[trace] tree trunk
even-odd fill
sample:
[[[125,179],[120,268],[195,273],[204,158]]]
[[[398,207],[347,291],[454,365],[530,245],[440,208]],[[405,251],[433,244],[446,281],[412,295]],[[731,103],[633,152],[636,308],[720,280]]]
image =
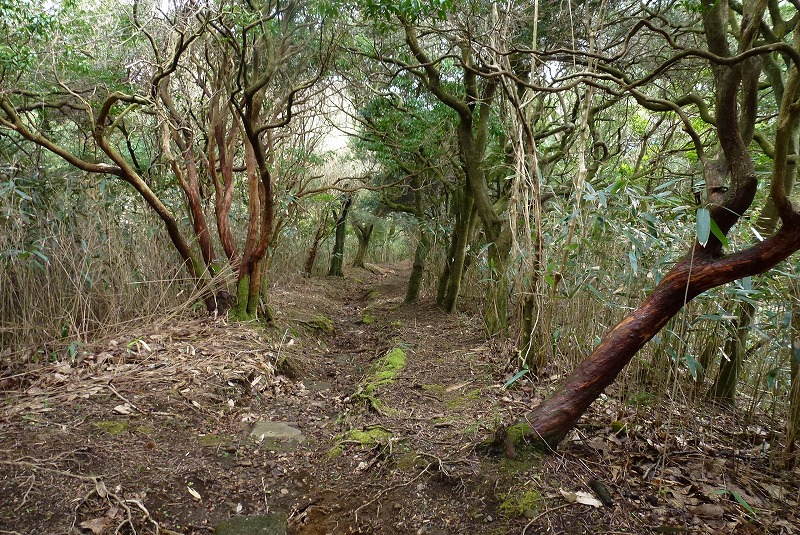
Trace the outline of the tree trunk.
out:
[[[405,303],[414,303],[418,302],[424,273],[426,259],[430,249],[430,237],[428,232],[425,227],[425,223],[421,220],[418,220],[418,224],[419,240],[416,248],[414,261],[406,292]]]
[[[689,301],[704,291],[746,276],[756,275],[770,269],[800,248],[800,216],[795,216],[790,224],[786,224],[774,235],[746,250],[715,260],[700,245],[670,271],[637,309],[613,328],[591,354],[570,375],[556,393],[533,410],[526,418],[524,437],[533,442],[553,449],[559,444],[589,406],[617,376],[639,350]]]
[[[733,324],[733,335],[727,338],[724,349],[724,353],[717,377],[709,392],[709,397],[717,402],[731,407],[735,406],[735,397],[738,380],[746,349],[746,343],[755,311],[755,307],[751,302],[739,302],[737,316]]]
[[[346,231],[346,222],[349,211],[354,199],[354,195],[349,193],[343,198],[342,207],[340,212],[336,219],[335,234],[335,241],[331,256],[331,260],[328,275],[333,276],[343,277],[343,270],[342,272]]]
[[[311,246],[309,249],[304,265],[304,274],[307,278],[311,276],[321,242],[326,233],[326,229],[328,220],[327,212],[318,227]]]
[[[489,264],[489,280],[487,285],[484,309],[484,318],[485,326],[488,335],[506,335],[508,331],[508,306],[509,296],[508,261],[510,256],[511,244],[510,230],[507,228],[495,241],[491,243],[488,250]]]
[[[352,264],[353,267],[364,268],[364,263],[370,240],[374,227],[374,223],[362,224],[356,223],[352,226],[355,229],[358,240],[358,249]]]
[[[451,238],[451,254],[446,260],[446,266],[442,276],[447,275],[440,306],[448,313],[455,313],[465,267],[465,260],[474,225],[476,219],[473,200],[465,191],[457,201],[456,219]]]
[[[791,377],[789,398],[790,404],[789,417],[787,423],[787,437],[786,452],[790,457],[787,464],[792,466],[796,465],[797,441],[800,436],[800,305],[798,301],[798,285],[795,283],[793,294],[792,316],[790,337],[792,342],[789,348]]]

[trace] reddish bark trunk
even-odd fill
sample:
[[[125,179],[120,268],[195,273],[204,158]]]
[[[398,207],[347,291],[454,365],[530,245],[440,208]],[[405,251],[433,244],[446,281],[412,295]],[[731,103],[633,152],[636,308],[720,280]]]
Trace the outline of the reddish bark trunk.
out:
[[[209,163],[209,169],[215,186],[215,202],[216,222],[220,241],[226,256],[234,269],[239,268],[236,264],[236,247],[230,225],[229,215],[233,199],[233,158],[228,147],[224,132],[224,124],[217,124],[213,126],[214,133],[210,140]],[[214,143],[217,147],[219,155],[219,165],[222,179],[220,182],[216,169],[216,162],[214,156]],[[233,139],[235,128],[232,128],[229,137]]]
[[[545,401],[528,414],[527,419],[530,429],[526,436],[530,441],[555,448],[563,439],[590,405],[617,376],[639,350],[689,301],[704,291],[746,276],[752,276],[769,270],[800,248],[800,217],[796,216],[784,225],[777,234],[744,251],[716,260],[708,258],[708,252],[698,245],[694,252],[694,258],[690,255],[678,263],[665,277],[638,308],[614,327],[588,358],[575,369],[555,395]]]

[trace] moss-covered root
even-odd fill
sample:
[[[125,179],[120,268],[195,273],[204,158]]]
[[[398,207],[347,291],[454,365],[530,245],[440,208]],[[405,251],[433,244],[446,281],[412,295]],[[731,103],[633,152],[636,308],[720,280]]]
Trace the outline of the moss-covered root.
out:
[[[406,365],[406,353],[400,348],[396,347],[388,352],[372,366],[368,375],[359,385],[353,396],[354,399],[360,399],[367,400],[371,408],[379,413],[385,412],[385,404],[378,398],[377,393],[378,389],[392,383]]]
[[[381,426],[377,425],[368,427],[362,430],[351,430],[339,436],[334,447],[327,453],[331,457],[336,457],[342,454],[345,443],[356,443],[363,448],[373,448],[377,446],[387,444],[393,436],[392,432]]]
[[[535,431],[526,421],[519,421],[509,426],[497,429],[493,438],[489,439],[482,444],[483,449],[495,454],[504,454],[507,458],[514,459],[527,454],[535,454],[550,451],[548,447],[542,440],[538,439]]]

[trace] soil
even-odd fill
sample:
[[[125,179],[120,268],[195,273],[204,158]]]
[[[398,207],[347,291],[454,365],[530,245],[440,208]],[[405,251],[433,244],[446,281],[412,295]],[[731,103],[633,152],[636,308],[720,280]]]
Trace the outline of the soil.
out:
[[[485,339],[477,314],[444,314],[429,302],[402,304],[410,265],[398,264],[348,272],[346,278],[300,278],[283,283],[272,291],[277,318],[274,326],[232,324],[224,318],[165,318],[157,324],[121,330],[118,336],[48,362],[0,369],[0,534],[96,534],[117,533],[208,534],[230,517],[284,513],[289,533],[491,534],[524,533],[799,533],[800,471],[777,464],[769,447],[777,435],[767,416],[748,418],[713,408],[702,414],[678,405],[654,410],[617,400],[612,392],[599,400],[557,452],[541,453],[520,447],[513,459],[488,446],[498,428],[516,420],[556,387],[561,377],[522,378],[505,388],[518,363],[510,342]],[[303,433],[301,440],[283,441],[250,436],[254,425],[264,421],[281,422]],[[384,356],[394,348],[404,351],[405,365],[388,373]]]

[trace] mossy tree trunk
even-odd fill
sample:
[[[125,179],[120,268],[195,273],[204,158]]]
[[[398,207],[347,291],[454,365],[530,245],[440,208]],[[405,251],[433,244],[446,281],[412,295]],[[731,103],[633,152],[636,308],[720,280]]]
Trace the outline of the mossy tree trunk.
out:
[[[334,246],[332,250],[329,270],[327,275],[334,276],[343,277],[343,266],[344,250],[346,235],[346,224],[348,215],[354,199],[354,194],[346,193],[342,201],[342,206],[340,211],[336,218]]]
[[[448,253],[439,283],[439,290],[437,294],[437,304],[448,313],[454,313],[456,309],[465,267],[465,260],[474,225],[475,217],[474,202],[466,191],[462,190],[454,196],[455,210],[455,221]]]
[[[364,268],[365,259],[366,255],[374,228],[374,223],[360,223],[356,222],[353,225],[358,241],[358,249],[352,264],[353,267]]]
[[[418,220],[418,241],[415,253],[414,261],[408,283],[405,299],[405,303],[414,303],[418,302],[425,269],[426,260],[430,250],[431,245],[430,234],[427,229],[424,221]]]
[[[421,68],[412,69],[423,84],[437,99],[457,113],[457,135],[460,159],[465,176],[464,201],[471,204],[469,212],[462,207],[461,214],[474,212],[481,221],[490,249],[489,253],[492,272],[486,292],[487,330],[490,335],[505,332],[507,328],[508,284],[506,269],[508,265],[511,239],[506,219],[503,213],[507,207],[504,198],[508,192],[497,191],[498,199],[493,200],[488,186],[485,160],[490,118],[498,87],[498,79],[480,77],[476,58],[468,42],[460,42],[461,86],[452,92],[442,84],[442,77],[437,61],[432,61],[418,40],[417,28],[402,20],[408,47]],[[454,242],[448,260],[450,267],[446,270],[447,284],[442,306],[449,312],[455,311],[464,263],[458,260],[466,254],[467,243],[463,241]],[[463,228],[454,230],[455,237],[466,238],[465,234],[455,232],[470,227],[467,221],[462,221]]]
[[[326,211],[316,231],[311,245],[308,251],[304,265],[304,275],[309,278],[312,274],[315,261],[318,254],[320,244],[325,236],[328,224],[328,216]]]

